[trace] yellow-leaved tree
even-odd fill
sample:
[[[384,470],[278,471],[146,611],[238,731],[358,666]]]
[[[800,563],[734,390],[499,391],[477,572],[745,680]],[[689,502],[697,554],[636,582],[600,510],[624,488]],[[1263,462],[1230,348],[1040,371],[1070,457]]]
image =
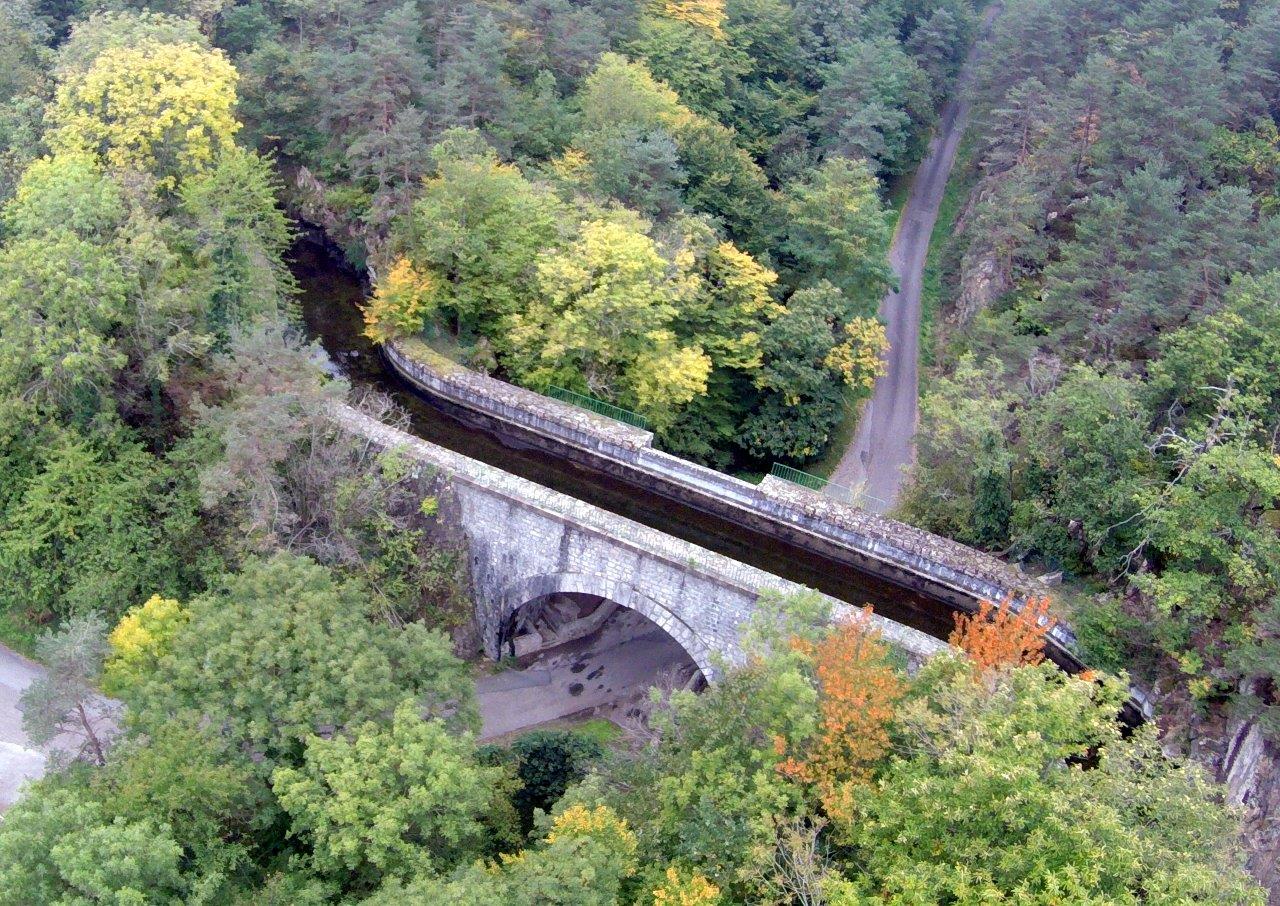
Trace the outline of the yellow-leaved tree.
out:
[[[647,416],[654,427],[662,427],[673,421],[679,408],[706,392],[711,368],[711,361],[699,347],[679,347],[671,331],[660,331],[649,335],[653,345],[649,351],[637,357],[629,371],[629,376],[638,409]]]
[[[644,222],[619,214],[611,219],[593,219],[581,224],[578,237],[563,248],[544,253],[536,266],[539,296],[509,319],[504,341],[509,352],[508,368],[517,379],[536,388],[556,384],[634,406],[658,428],[674,419],[680,408],[705,391],[711,363],[699,345],[682,342],[673,329],[680,310],[668,263],[657,244],[644,231]]]
[[[162,190],[173,191],[187,176],[212,166],[220,152],[231,147],[239,125],[235,115],[237,72],[220,50],[207,50],[190,43],[168,43],[150,40],[132,46],[106,48],[86,70],[68,72],[48,112],[50,146],[56,151],[82,151],[95,155],[111,168],[131,169],[154,174]]]
[[[824,364],[829,368],[841,374],[846,384],[857,389],[870,390],[878,377],[885,373],[886,368],[884,358],[890,348],[884,325],[874,318],[854,317],[845,326],[845,339],[830,350]]]
[[[437,300],[436,288],[438,280],[430,273],[417,270],[407,258],[401,257],[394,262],[383,279],[378,282],[372,297],[363,310],[367,336],[380,343],[418,333],[423,329],[426,319],[435,309]]]
[[[718,906],[723,902],[720,888],[698,872],[686,872],[670,865],[666,870],[664,880],[652,892],[654,906]]]
[[[658,0],[657,11],[666,17],[699,28],[705,29],[717,38],[723,38],[723,25],[727,17],[724,0]]]
[[[108,635],[109,652],[104,666],[103,687],[109,694],[121,695],[141,682],[155,667],[160,658],[170,650],[174,636],[190,619],[190,613],[176,600],[154,595],[143,604],[130,609]]]

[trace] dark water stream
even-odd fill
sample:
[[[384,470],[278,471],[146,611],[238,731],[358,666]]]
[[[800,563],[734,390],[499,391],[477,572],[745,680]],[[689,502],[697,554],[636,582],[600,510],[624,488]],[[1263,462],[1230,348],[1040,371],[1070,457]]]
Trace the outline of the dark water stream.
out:
[[[580,466],[510,435],[500,435],[465,410],[424,395],[398,377],[372,343],[363,336],[359,306],[366,289],[360,277],[342,265],[319,237],[306,237],[292,251],[293,271],[300,285],[303,321],[309,337],[319,340],[336,366],[354,384],[387,393],[409,412],[412,431],[424,439],[714,551],[822,591],[855,605],[872,604],[878,613],[942,638],[954,626],[950,607],[723,518],[657,494],[653,490]]]

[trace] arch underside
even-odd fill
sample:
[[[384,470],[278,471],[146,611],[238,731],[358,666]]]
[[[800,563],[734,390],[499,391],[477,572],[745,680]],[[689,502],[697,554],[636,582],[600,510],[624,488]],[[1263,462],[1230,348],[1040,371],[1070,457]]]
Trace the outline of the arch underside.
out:
[[[603,598],[641,614],[662,629],[680,645],[709,682],[717,675],[712,659],[712,651],[689,625],[669,608],[629,584],[596,575],[577,573],[557,573],[531,577],[513,584],[502,593],[500,605],[500,626],[522,606],[537,599],[557,594],[580,594]]]

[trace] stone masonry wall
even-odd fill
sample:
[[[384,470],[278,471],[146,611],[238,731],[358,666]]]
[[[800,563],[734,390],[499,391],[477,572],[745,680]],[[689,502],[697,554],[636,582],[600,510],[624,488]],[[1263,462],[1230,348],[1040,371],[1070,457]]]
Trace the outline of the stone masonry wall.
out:
[[[432,395],[510,423],[554,440],[607,458],[633,472],[636,480],[680,485],[691,496],[701,495],[721,509],[733,507],[757,521],[765,520],[845,550],[874,569],[880,563],[891,578],[906,574],[955,598],[999,601],[1009,597],[1018,602],[1047,591],[1017,568],[972,548],[783,481],[767,479],[758,486],[652,448],[652,434],[465,368],[434,353],[420,343],[411,342],[384,346],[388,360],[404,378]],[[1073,641],[1065,636],[1056,641],[1068,645]]]
[[[456,519],[468,550],[477,616],[489,655],[498,655],[499,634],[508,616],[521,605],[549,593],[574,592],[597,595],[636,610],[655,622],[681,643],[709,679],[715,676],[714,655],[734,661],[740,657],[739,632],[763,592],[789,594],[802,590],[798,585],[401,432],[345,406],[334,409],[334,418],[343,426],[380,447],[408,457],[422,469],[435,471],[448,490],[449,506],[442,509],[442,518]],[[947,647],[941,641],[876,615],[876,625],[886,640],[917,662]],[[837,612],[847,611],[847,605],[831,600]]]

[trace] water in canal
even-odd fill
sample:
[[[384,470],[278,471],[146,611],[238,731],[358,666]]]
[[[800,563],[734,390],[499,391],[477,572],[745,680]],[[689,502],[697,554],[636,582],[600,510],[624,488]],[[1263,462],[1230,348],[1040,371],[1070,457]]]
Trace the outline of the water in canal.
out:
[[[302,317],[309,337],[319,340],[335,365],[354,384],[387,393],[409,412],[413,432],[424,439],[714,551],[819,590],[857,606],[871,603],[879,614],[944,638],[954,625],[950,607],[769,536],[657,494],[650,489],[580,466],[511,436],[501,436],[461,409],[418,393],[390,368],[375,345],[363,336],[360,304],[367,289],[359,275],[345,267],[319,236],[308,235],[291,250],[292,268],[301,290]]]

